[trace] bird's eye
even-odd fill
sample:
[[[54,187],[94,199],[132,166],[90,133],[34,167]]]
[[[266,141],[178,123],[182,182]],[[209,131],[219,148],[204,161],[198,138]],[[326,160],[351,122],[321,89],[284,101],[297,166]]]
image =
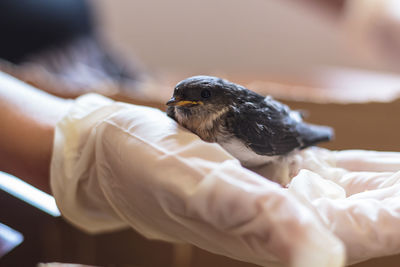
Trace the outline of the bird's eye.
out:
[[[208,98],[212,95],[211,94],[210,90],[205,89],[201,91],[201,97],[204,98]]]

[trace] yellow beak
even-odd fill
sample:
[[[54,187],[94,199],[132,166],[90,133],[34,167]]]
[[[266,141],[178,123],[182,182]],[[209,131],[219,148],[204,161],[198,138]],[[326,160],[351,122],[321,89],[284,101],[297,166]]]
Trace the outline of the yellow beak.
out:
[[[203,102],[201,101],[197,101],[179,100],[174,98],[176,97],[172,97],[166,104],[166,105],[171,106],[180,106],[197,105],[203,105]]]

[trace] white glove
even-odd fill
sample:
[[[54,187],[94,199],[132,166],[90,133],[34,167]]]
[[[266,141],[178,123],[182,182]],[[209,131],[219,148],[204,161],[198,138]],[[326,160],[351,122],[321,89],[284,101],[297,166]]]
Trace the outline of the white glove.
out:
[[[381,152],[354,150],[334,152],[320,149],[303,150],[297,157],[297,168],[303,169],[291,182],[289,190],[317,213],[331,231],[345,244],[348,258],[346,263],[351,264],[372,258],[396,254],[400,252],[400,171],[400,153],[388,152]]]
[[[400,231],[397,226],[400,215],[396,210],[397,179],[395,173],[379,171],[400,169],[400,155],[360,151],[331,152],[323,149],[309,149],[293,155],[276,168],[288,175],[296,175],[287,190],[255,173],[245,169],[218,145],[204,142],[195,135],[179,126],[162,112],[151,108],[118,103],[97,95],[87,95],[78,99],[65,118],[59,122],[56,130],[51,168],[51,186],[58,205],[64,217],[79,227],[90,232],[108,231],[129,225],[148,238],[190,243],[209,251],[237,259],[265,266],[275,266],[278,262],[293,266],[343,266],[346,247],[350,263],[374,257],[400,252]],[[379,172],[357,172],[356,168]]]

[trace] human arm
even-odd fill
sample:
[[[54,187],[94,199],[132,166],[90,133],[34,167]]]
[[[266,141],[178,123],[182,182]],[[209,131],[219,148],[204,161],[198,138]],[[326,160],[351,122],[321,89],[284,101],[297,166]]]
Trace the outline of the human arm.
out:
[[[1,126],[0,137],[0,170],[14,175],[44,191],[50,193],[49,176],[49,169],[52,151],[54,130],[56,123],[68,109],[68,101],[60,98],[54,97],[0,72],[0,122]]]

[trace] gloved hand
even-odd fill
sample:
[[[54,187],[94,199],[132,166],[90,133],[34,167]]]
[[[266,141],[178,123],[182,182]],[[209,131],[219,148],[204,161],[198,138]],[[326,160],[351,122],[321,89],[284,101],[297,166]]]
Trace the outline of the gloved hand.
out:
[[[352,264],[372,258],[396,254],[400,252],[400,232],[398,226],[400,222],[400,153],[355,150],[341,151],[331,151],[319,148],[311,148],[300,152],[290,157],[280,166],[273,166],[281,171],[287,169],[286,173],[291,173],[294,177],[288,187],[289,192],[295,195],[305,205],[315,212],[324,223],[345,245],[347,253],[347,263]]]
[[[270,173],[295,177],[286,189],[243,167],[218,145],[204,142],[194,134],[179,126],[162,112],[151,108],[118,103],[97,95],[86,95],[77,100],[67,115],[57,124],[51,168],[51,186],[58,205],[64,217],[79,227],[90,232],[109,231],[120,227],[131,226],[146,237],[176,242],[187,242],[212,252],[265,266],[275,266],[281,263],[292,266],[343,266],[347,249],[348,264],[374,257],[400,252],[400,232],[398,228],[397,191],[395,170],[400,169],[400,154],[359,151],[333,152],[321,149],[308,149],[292,155],[280,164],[257,170],[261,174]]]

